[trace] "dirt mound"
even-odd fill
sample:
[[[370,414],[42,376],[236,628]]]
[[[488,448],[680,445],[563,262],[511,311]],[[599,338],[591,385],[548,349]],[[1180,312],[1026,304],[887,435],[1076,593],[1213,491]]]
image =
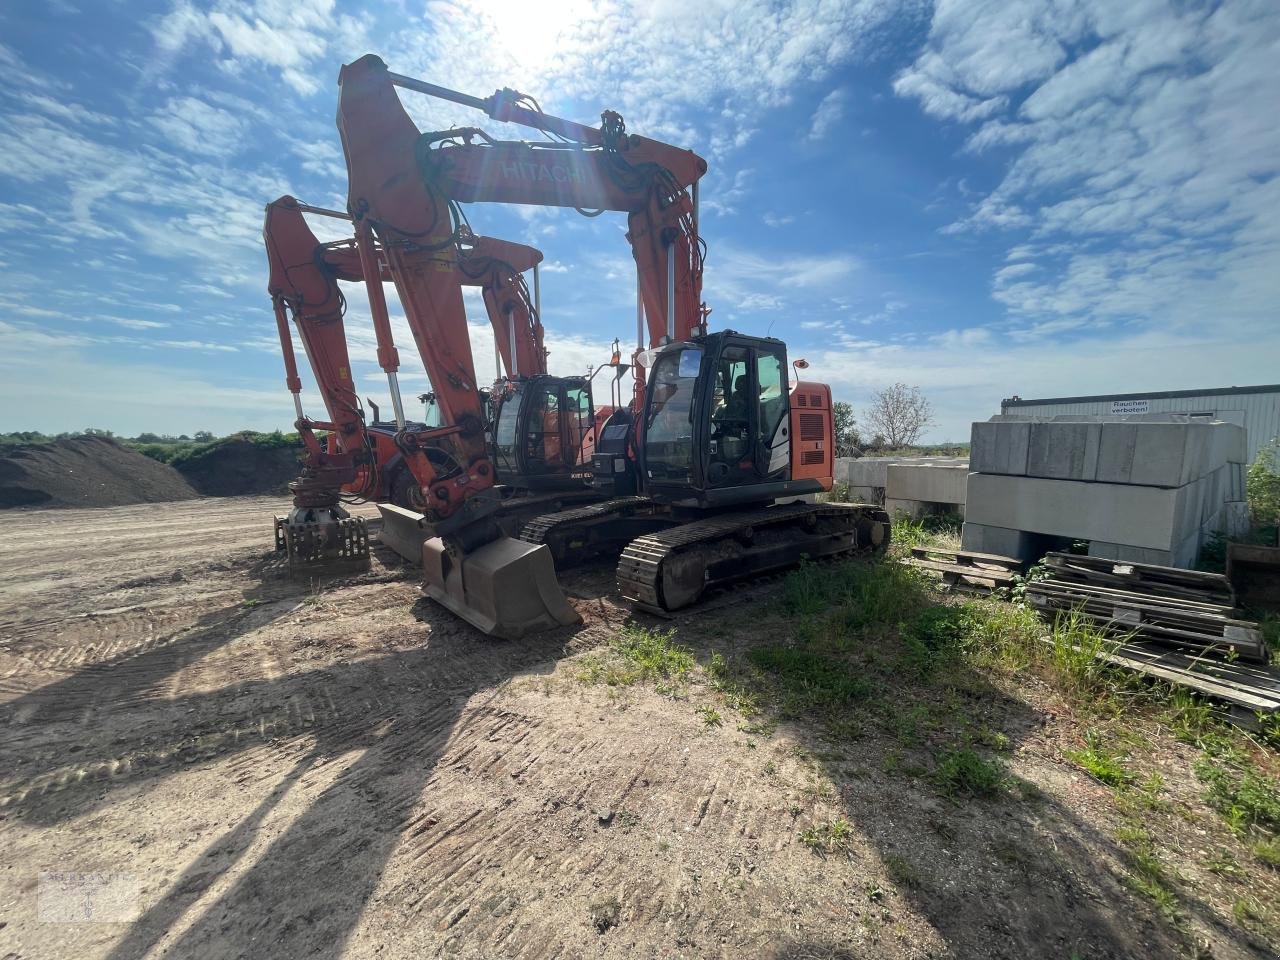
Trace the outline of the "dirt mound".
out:
[[[17,448],[0,457],[0,508],[27,506],[57,507],[64,506],[92,507],[181,500],[195,498],[199,493],[176,470],[103,437],[85,436]]]
[[[259,494],[287,493],[287,484],[299,476],[301,445],[267,446],[239,436],[232,436],[184,457],[175,463],[176,469],[198,493],[208,496],[233,496]]]

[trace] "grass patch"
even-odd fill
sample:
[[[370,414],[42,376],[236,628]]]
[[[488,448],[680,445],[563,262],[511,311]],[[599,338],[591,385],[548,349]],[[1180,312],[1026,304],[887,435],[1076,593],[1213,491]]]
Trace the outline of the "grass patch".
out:
[[[920,874],[913,864],[898,855],[890,855],[884,858],[884,865],[891,880],[898,886],[904,889],[915,891],[921,889],[924,884]]]
[[[1257,841],[1251,846],[1250,851],[1254,858],[1270,867],[1280,869],[1280,840],[1272,838]]]
[[[854,827],[846,819],[838,818],[822,824],[812,825],[801,832],[799,840],[812,850],[825,856],[840,853],[850,853],[852,849],[852,841],[854,834]]]
[[[660,632],[633,625],[626,625],[605,651],[585,658],[578,672],[579,680],[590,685],[603,684],[616,687],[646,682],[655,683],[660,691],[670,692],[686,679],[695,666],[694,656],[688,648],[675,642],[675,629]]]
[[[971,641],[976,620],[970,605],[964,604],[959,606],[931,606],[924,609],[914,621],[904,627],[902,634],[904,648],[903,663],[918,679],[924,680],[934,675],[939,669],[952,663]]]
[[[1195,764],[1195,774],[1207,787],[1206,802],[1221,815],[1233,832],[1239,835],[1252,828],[1274,831],[1280,829],[1280,790],[1275,779],[1255,770],[1237,766],[1232,760],[1204,757]]]
[[[892,542],[905,553],[916,547],[929,546],[937,546],[948,543],[954,544],[958,539],[964,519],[956,514],[937,514],[914,518],[904,513],[896,513],[892,518]]]
[[[970,747],[953,747],[936,756],[936,764],[930,778],[935,788],[942,795],[952,799],[964,797],[971,798],[989,797],[997,795],[1009,782],[1009,777],[1003,765],[998,759],[986,757]]]
[[[1085,733],[1086,748],[1079,750],[1066,751],[1067,756],[1093,778],[1103,784],[1115,788],[1126,786],[1132,779],[1121,758],[1115,751],[1106,746],[1100,734],[1096,731],[1090,730]]]
[[[1104,633],[1075,610],[1057,615],[1049,634],[1049,663],[1063,686],[1076,693],[1096,695],[1104,693],[1116,671],[1099,659],[1099,655],[1117,645],[1117,641]]]
[[[868,698],[875,692],[875,686],[869,678],[854,671],[852,665],[826,652],[796,647],[764,646],[749,650],[747,660],[766,676],[770,677],[782,696],[784,713],[795,713],[812,711],[831,712]]]
[[[1178,907],[1178,899],[1174,889],[1174,879],[1157,857],[1151,833],[1138,821],[1132,819],[1116,831],[1116,838],[1126,849],[1130,856],[1129,871],[1125,879],[1127,885],[1152,901],[1168,920],[1176,924],[1183,922]]]
[[[619,923],[621,911],[621,904],[617,897],[609,897],[594,902],[588,907],[589,918],[594,929],[601,935]]]
[[[698,707],[696,711],[703,721],[704,725],[708,727],[717,727],[721,726],[723,721],[720,712],[713,707],[707,706]]]

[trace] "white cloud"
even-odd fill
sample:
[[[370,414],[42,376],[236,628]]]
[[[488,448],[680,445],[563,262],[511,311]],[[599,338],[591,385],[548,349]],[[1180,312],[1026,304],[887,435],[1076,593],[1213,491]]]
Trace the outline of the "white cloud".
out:
[[[1280,272],[1280,128],[1271,119],[1280,91],[1275,65],[1280,45],[1280,18],[1273,3],[1245,1],[1209,7],[1157,0],[1118,4],[1103,0],[1065,4],[1051,0],[950,0],[938,4],[924,49],[894,84],[897,94],[915,99],[931,115],[968,124],[984,120],[966,144],[969,152],[1007,150],[1011,158],[999,184],[975,200],[970,214],[943,232],[995,229],[1014,233],[1008,261],[993,277],[994,297],[1035,337],[1119,321],[1210,328],[1221,338],[1241,338],[1274,322]]]
[[[228,344],[189,339],[185,340],[168,340],[158,341],[158,345],[175,349],[194,350],[209,352],[237,352],[238,347]]]
[[[171,98],[163,108],[152,115],[151,123],[175,146],[191,153],[219,157],[228,157],[244,149],[247,124],[243,119],[194,97]]]
[[[825,138],[843,118],[845,105],[847,100],[847,93],[841,89],[834,89],[820,101],[811,118],[808,139],[813,140],[820,140]]]
[[[108,320],[116,325],[130,329],[138,330],[157,329],[168,327],[171,324],[164,322],[133,318],[127,318],[109,317]]]
[[[739,309],[750,311],[755,310],[776,310],[782,308],[783,302],[779,296],[757,292],[751,292],[744,295],[736,302]]]

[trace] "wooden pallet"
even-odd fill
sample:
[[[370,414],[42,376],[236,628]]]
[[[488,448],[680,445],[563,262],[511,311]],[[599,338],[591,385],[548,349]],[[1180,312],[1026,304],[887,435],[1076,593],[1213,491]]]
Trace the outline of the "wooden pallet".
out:
[[[1012,586],[1016,575],[1022,568],[1021,562],[1014,558],[967,551],[928,547],[918,547],[911,549],[912,556],[903,560],[904,564],[934,573],[939,574],[944,583],[953,588],[988,592]]]
[[[1091,584],[1119,589],[1134,593],[1145,593],[1167,598],[1179,598],[1226,607],[1236,607],[1236,601],[1230,580],[1223,575],[1141,563],[1116,561],[1097,557],[1051,552],[1046,555],[1043,562],[1050,570],[1054,580]]]
[[[1269,660],[1269,651],[1257,623],[1232,618],[1232,608],[1181,599],[1119,590],[1087,584],[1060,581],[1051,579],[1028,583],[1026,594],[1028,602],[1045,616],[1074,611],[1114,635],[1132,637],[1240,657],[1262,664]]]
[[[1098,651],[1096,655],[1099,660],[1121,668],[1192,689],[1197,692],[1251,714],[1274,714],[1280,711],[1280,668],[1269,665],[1256,665],[1240,662],[1229,663],[1218,659],[1171,649],[1153,641],[1135,639]],[[1052,638],[1044,637],[1043,642],[1052,644]]]

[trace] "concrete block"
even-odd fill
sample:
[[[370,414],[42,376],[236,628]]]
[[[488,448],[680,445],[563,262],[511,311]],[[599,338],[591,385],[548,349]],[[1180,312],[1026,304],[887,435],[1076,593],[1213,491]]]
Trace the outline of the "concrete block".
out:
[[[886,484],[888,464],[895,461],[890,458],[877,458],[867,457],[851,461],[848,468],[848,477],[847,482],[851,485],[885,488]]]
[[[1222,527],[1220,531],[1227,537],[1233,539],[1241,539],[1249,533],[1250,527],[1250,514],[1248,502],[1242,501],[1230,501],[1224,504]]]
[[[1043,550],[1036,551],[1041,542],[1037,536],[1024,530],[1011,530],[1007,527],[972,524],[967,519],[960,531],[960,550],[971,550],[975,553],[992,553],[999,557],[1012,557],[1024,563],[1033,563],[1043,556]]]
[[[973,423],[971,428],[970,469],[982,473],[1022,476],[1027,473],[1031,421],[1002,418],[998,420],[994,419],[990,421]]]
[[[969,477],[966,507],[966,517],[974,523],[1083,540],[1096,540],[1167,550],[1178,538],[1174,536],[1185,490],[1035,478],[974,474]]]
[[[884,491],[887,485],[888,469],[891,464],[905,463],[917,466],[926,465],[939,465],[967,467],[969,460],[965,458],[885,457],[865,457],[863,458],[838,458],[835,463],[834,478],[836,482],[848,484],[852,488]],[[883,500],[883,491],[876,500]]]
[[[1182,486],[1211,473],[1235,457],[1243,458],[1243,429],[1233,424],[1183,419],[1175,422],[1131,420],[1103,424],[1096,479],[1101,482],[1170,487]]]
[[[1102,428],[1100,422],[1056,421],[1030,424],[1027,470],[1025,475],[1045,478],[1092,481],[1096,475]]]
[[[970,522],[966,519],[961,532],[961,546],[963,550],[1011,557],[1026,563],[1037,562],[1043,554],[1044,550],[1037,551],[1041,541],[1036,536],[1025,531]]]
[[[888,466],[885,490],[886,500],[908,500],[944,504],[965,504],[968,475],[968,467],[959,465],[896,463]]]
[[[934,501],[923,501],[919,500],[886,498],[884,507],[891,517],[901,514],[905,514],[913,519],[918,519],[925,516],[942,515],[954,515],[964,518],[964,505],[960,504]]]
[[[884,488],[849,485],[849,502],[873,504],[882,504],[884,500]]]

